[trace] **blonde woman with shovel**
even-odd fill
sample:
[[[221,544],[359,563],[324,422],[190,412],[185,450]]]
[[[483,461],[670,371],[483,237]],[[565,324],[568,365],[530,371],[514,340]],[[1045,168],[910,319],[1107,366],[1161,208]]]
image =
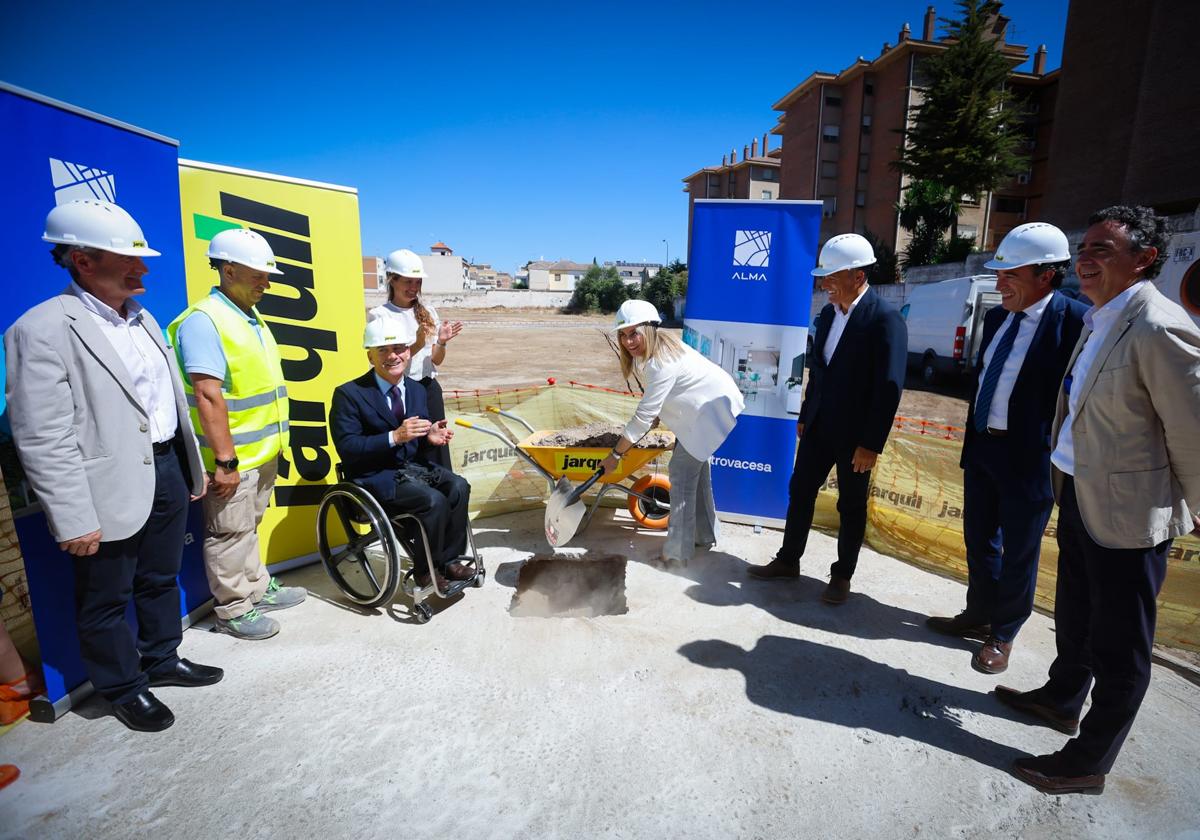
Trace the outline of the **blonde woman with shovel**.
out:
[[[660,330],[661,319],[653,304],[643,300],[627,300],[618,310],[615,324],[622,372],[627,379],[635,371],[644,384],[644,395],[613,451],[599,466],[607,473],[615,469],[624,453],[661,419],[677,438],[668,471],[671,487],[671,506],[667,538],[662,553],[663,561],[685,563],[693,556],[696,546],[712,547],[718,540],[718,525],[711,481],[710,457],[730,433],[744,407],[743,398],[729,374],[680,341],[675,335]]]

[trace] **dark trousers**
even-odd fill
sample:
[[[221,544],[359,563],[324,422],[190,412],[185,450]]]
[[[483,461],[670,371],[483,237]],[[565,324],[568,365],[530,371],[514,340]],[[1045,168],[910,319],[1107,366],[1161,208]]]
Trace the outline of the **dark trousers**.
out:
[[[966,613],[980,623],[990,623],[993,634],[1001,641],[1011,642],[1032,612],[1042,537],[1053,506],[1053,498],[1029,499],[1015,488],[1015,483],[1007,474],[1010,464],[1004,439],[984,436],[976,444],[974,454],[964,470],[964,493],[963,528],[969,574]]]
[[[74,558],[76,615],[81,654],[91,682],[98,693],[113,703],[126,702],[148,687],[147,673],[172,669],[178,661],[177,650],[181,640],[180,595],[177,584],[185,533],[189,491],[175,447],[155,458],[156,486],[150,515],[140,530],[130,538],[101,543],[96,555]],[[137,638],[124,616],[131,597],[134,604],[138,625]]]
[[[432,487],[424,481],[407,475],[402,468],[397,471],[394,499],[386,505],[389,514],[408,513],[417,517],[425,528],[435,569],[441,570],[466,552],[470,486],[466,480],[450,471],[434,466],[432,472],[436,482]],[[417,547],[416,568],[419,573],[427,569],[422,541],[414,528],[410,533]]]
[[[1113,549],[1097,545],[1087,533],[1078,508],[1073,481],[1068,477],[1063,486],[1058,523],[1059,558],[1055,613],[1057,656],[1050,668],[1048,682],[1041,691],[1049,702],[1072,717],[1078,717],[1091,688],[1091,709],[1081,722],[1079,736],[1067,743],[1059,755],[1071,774],[1109,773],[1131,726],[1150,682],[1151,655],[1156,619],[1156,599],[1163,582],[1171,539],[1151,548]]]
[[[838,495],[837,509],[840,519],[838,538],[838,559],[831,567],[831,575],[849,580],[854,573],[865,533],[870,472],[856,473],[852,466],[853,447],[838,446],[831,441],[805,436],[799,443],[795,465],[789,486],[789,503],[782,545],[776,557],[786,562],[798,564],[805,550],[814,512],[816,498],[831,469],[836,468]]]
[[[418,381],[424,386],[426,393],[429,419],[435,422],[446,418],[443,393],[437,378],[433,377],[427,377]],[[452,470],[449,446],[434,447],[425,457],[429,458],[430,462],[441,466],[447,470]]]

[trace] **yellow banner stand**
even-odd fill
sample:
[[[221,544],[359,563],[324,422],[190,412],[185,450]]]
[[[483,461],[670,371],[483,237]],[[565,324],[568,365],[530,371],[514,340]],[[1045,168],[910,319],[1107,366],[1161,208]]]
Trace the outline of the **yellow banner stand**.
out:
[[[280,346],[290,399],[290,448],[284,452],[272,503],[259,530],[264,560],[269,564],[306,557],[315,553],[315,511],[326,485],[336,482],[333,472],[336,456],[326,427],[328,407],[334,388],[367,370],[368,364],[361,343],[365,320],[357,191],[350,188],[190,161],[180,160],[180,183],[188,299],[190,303],[209,293],[217,278],[205,255],[208,241],[220,230],[246,226],[263,235],[271,245],[284,275],[272,278],[272,287],[258,307]]]

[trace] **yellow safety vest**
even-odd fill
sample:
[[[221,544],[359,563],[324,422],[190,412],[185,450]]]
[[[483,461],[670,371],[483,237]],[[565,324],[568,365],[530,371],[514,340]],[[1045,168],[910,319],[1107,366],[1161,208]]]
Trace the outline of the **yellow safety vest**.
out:
[[[269,329],[256,310],[251,310],[261,329],[261,339],[245,317],[213,293],[184,310],[168,327],[167,334],[173,346],[177,346],[176,334],[183,321],[195,312],[202,312],[213,321],[220,339],[228,370],[229,390],[222,389],[228,413],[229,426],[240,469],[252,469],[273,460],[289,444],[289,405],[278,347]],[[215,469],[214,453],[204,436],[194,391],[189,376],[182,377],[192,424],[199,442],[205,467],[210,472]]]

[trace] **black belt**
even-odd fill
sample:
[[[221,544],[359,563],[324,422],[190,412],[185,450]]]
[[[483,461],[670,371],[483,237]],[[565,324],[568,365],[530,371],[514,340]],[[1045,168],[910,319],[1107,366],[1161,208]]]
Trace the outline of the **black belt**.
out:
[[[152,446],[155,456],[162,456],[167,454],[173,450],[175,438],[169,440],[157,443],[153,443]]]
[[[992,436],[999,437],[1003,437],[1008,435],[1008,430],[1004,429],[996,429],[991,427],[987,427],[987,433]]]

